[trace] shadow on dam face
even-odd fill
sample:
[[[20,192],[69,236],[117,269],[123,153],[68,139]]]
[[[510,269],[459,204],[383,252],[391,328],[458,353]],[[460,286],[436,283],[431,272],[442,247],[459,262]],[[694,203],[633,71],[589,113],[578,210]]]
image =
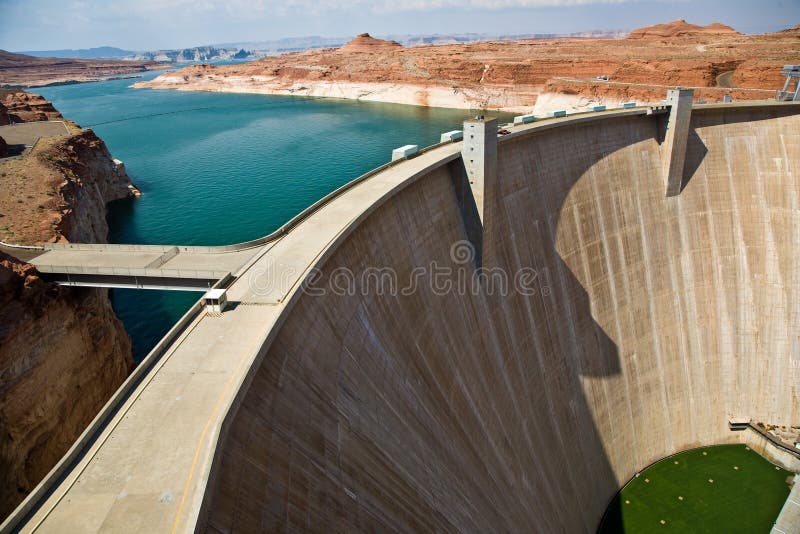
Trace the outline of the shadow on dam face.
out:
[[[641,114],[536,132],[500,143],[498,181],[485,192],[482,269],[506,273],[510,290],[502,293],[485,278],[476,290],[464,289],[462,277],[473,277],[476,265],[454,252],[458,245],[476,239],[459,201],[457,166],[441,166],[395,194],[360,223],[324,262],[314,285],[323,292],[301,295],[272,340],[227,421],[213,465],[198,531],[467,531],[593,532],[618,488],[640,468],[677,450],[735,439],[727,429],[728,415],[744,413],[779,423],[798,422],[798,373],[789,354],[798,330],[800,269],[791,247],[800,236],[800,188],[793,169],[800,169],[800,141],[797,116],[777,109],[695,110],[687,155],[689,172],[679,196],[666,198],[660,155],[658,118]],[[397,290],[377,290],[367,272],[392,272]],[[512,281],[523,271],[529,274],[523,289]],[[436,282],[425,276],[438,269],[446,274]]]

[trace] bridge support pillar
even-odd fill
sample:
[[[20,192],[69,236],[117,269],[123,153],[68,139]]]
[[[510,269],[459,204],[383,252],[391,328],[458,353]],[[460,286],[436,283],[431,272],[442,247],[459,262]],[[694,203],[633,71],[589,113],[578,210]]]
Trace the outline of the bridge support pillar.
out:
[[[663,168],[666,181],[666,197],[679,195],[682,188],[683,174],[691,115],[693,96],[693,89],[678,89],[667,91],[667,103],[670,107],[666,131],[661,151]]]
[[[481,117],[464,121],[463,134],[462,158],[481,222],[484,223],[484,192],[486,187],[492,187],[496,180],[497,168],[497,138],[498,122],[496,118],[485,118]]]

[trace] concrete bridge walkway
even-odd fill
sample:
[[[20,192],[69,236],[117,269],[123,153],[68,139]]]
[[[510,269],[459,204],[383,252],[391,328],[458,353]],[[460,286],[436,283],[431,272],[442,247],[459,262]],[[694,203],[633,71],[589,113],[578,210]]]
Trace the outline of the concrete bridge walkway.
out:
[[[132,288],[205,291],[217,282],[236,272],[263,249],[265,245],[256,246],[237,250],[228,250],[224,247],[197,247],[78,244],[47,244],[41,254],[29,260],[48,279],[63,285],[91,287]]]

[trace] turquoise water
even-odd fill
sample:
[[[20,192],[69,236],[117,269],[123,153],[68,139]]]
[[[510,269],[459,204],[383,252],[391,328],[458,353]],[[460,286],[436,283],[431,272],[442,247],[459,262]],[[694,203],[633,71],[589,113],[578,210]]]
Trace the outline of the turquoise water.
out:
[[[110,243],[217,245],[253,239],[269,233],[310,204],[346,182],[390,159],[391,149],[408,143],[423,146],[437,143],[441,132],[459,128],[468,111],[299,97],[224,94],[130,89],[131,79],[43,88],[34,90],[47,98],[67,117],[85,127],[91,126],[107,144],[113,156],[124,161],[131,178],[144,194],[141,198],[112,203],[109,208]],[[112,303],[133,341],[135,359],[141,359],[200,295],[192,293],[133,290],[112,290]],[[145,80],[158,74],[147,73]]]

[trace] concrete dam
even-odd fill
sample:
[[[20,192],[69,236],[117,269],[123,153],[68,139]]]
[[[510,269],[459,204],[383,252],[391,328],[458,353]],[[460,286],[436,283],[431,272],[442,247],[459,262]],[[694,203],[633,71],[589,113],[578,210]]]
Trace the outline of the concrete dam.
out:
[[[181,322],[54,472],[3,526],[8,530],[261,532],[300,531],[594,532],[617,490],[645,466],[668,455],[697,446],[741,441],[742,434],[729,430],[729,419],[745,418],[783,425],[800,424],[800,254],[800,103],[737,103],[696,105],[682,118],[639,108],[547,120],[512,128],[495,146],[478,192],[463,143],[444,144],[382,170],[330,199],[278,240],[260,244],[228,289],[229,310],[211,317],[197,307]]]

